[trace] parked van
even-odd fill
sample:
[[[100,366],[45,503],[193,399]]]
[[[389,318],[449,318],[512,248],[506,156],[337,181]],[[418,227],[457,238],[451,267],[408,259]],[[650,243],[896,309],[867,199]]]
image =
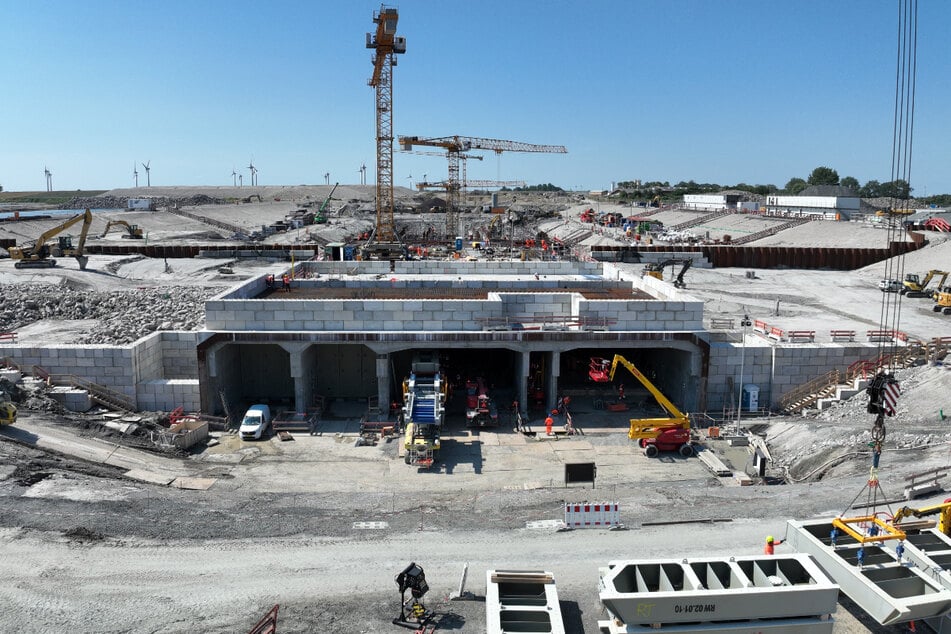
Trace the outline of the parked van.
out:
[[[263,438],[272,420],[271,412],[269,406],[265,404],[255,404],[248,409],[241,423],[239,430],[240,436],[242,440],[257,440]]]

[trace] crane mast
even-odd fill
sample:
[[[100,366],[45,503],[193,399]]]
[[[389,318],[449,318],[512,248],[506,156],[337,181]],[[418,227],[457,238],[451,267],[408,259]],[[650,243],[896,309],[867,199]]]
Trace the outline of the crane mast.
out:
[[[505,151],[552,153],[567,153],[565,146],[543,145],[504,140],[459,136],[454,136],[429,138],[414,136],[400,136],[398,141],[403,151],[411,151],[414,146],[440,147],[446,150],[448,162],[446,228],[447,238],[453,238],[458,232],[458,202],[461,185],[459,175],[461,154],[470,150],[488,150],[500,154]]]
[[[364,250],[370,253],[389,258],[403,251],[394,227],[393,156],[393,140],[392,123],[393,107],[392,88],[393,68],[397,63],[396,55],[406,52],[405,38],[396,35],[398,12],[396,8],[381,6],[380,12],[374,12],[373,22],[377,25],[375,33],[366,33],[366,47],[375,51],[373,55],[373,73],[368,83],[376,91],[376,133],[377,155],[376,178],[376,221],[375,230]]]

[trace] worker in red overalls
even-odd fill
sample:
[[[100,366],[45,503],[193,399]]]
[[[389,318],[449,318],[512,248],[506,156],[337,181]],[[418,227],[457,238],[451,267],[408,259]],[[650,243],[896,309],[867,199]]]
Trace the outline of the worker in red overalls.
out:
[[[553,427],[554,421],[551,415],[550,415],[545,418],[546,435],[551,436]]]

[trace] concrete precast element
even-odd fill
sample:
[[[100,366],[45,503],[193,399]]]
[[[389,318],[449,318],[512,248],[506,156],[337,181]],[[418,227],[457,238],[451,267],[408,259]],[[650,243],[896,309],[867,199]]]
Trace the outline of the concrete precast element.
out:
[[[486,634],[501,634],[521,632],[534,632],[556,634],[565,634],[565,629],[553,573],[546,571],[522,570],[488,570],[486,574]]]
[[[756,620],[714,624],[706,622],[663,626],[662,630],[665,634],[671,632],[678,634],[701,634],[713,632],[728,632],[732,634],[832,634],[836,622],[830,618],[811,617],[809,618],[783,619],[775,621]],[[626,625],[616,621],[604,620],[598,622],[598,628],[602,634],[632,634],[645,632],[648,628],[640,625]]]
[[[819,618],[826,621],[836,609],[838,588],[821,570],[813,559],[806,555],[789,555],[669,560],[626,560],[610,562],[607,567],[600,569],[600,599],[612,618],[627,626],[652,626],[715,621],[747,621],[766,618],[778,623],[780,619]]]
[[[812,555],[821,567],[841,588],[846,595],[880,624],[887,625],[940,616],[951,611],[951,589],[930,572],[936,563],[925,564],[924,551],[910,545],[906,550],[906,560],[899,561],[892,544],[862,545],[850,537],[839,535],[834,549],[830,540],[833,524],[831,518],[807,521],[789,520],[786,542],[798,552]],[[909,563],[907,555],[912,550],[922,563]],[[862,566],[858,562],[860,548],[864,548]]]

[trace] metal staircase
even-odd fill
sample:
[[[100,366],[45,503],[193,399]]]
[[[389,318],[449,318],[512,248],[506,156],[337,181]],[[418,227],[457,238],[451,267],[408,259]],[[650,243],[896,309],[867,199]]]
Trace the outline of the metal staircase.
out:
[[[51,385],[67,385],[84,390],[88,393],[92,401],[111,409],[134,412],[138,409],[134,399],[122,393],[72,374],[52,374],[40,366],[34,365],[31,370],[34,377],[45,381]]]

